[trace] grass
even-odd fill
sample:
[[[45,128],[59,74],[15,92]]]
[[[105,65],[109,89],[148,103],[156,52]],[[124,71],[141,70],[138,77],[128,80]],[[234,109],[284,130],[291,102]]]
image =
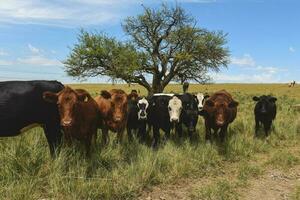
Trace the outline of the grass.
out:
[[[236,190],[236,185],[228,180],[221,180],[216,183],[217,184],[212,184],[198,190],[194,191],[190,197],[194,200],[198,199],[205,200],[235,200],[239,199],[239,196]]]
[[[136,140],[129,144],[126,139],[122,145],[114,144],[115,136],[112,132],[109,145],[105,147],[101,146],[100,136],[89,160],[84,155],[84,148],[77,144],[69,148],[63,148],[57,159],[52,160],[49,155],[47,143],[41,128],[32,129],[17,137],[11,138],[0,138],[0,199],[119,199],[136,199],[145,188],[150,188],[154,185],[170,183],[179,178],[188,177],[196,178],[209,176],[213,174],[217,176],[219,171],[223,168],[225,162],[237,163],[238,182],[231,182],[225,179],[197,191],[191,196],[196,199],[238,199],[236,188],[238,184],[247,182],[250,177],[259,176],[264,169],[256,166],[245,164],[259,153],[270,157],[270,165],[289,168],[299,164],[299,158],[290,154],[289,149],[297,147],[300,137],[300,114],[292,109],[290,106],[300,102],[300,87],[289,88],[285,85],[275,84],[260,85],[256,84],[219,84],[215,85],[190,85],[190,92],[202,91],[211,92],[224,88],[231,92],[236,100],[240,102],[237,119],[230,126],[227,139],[224,145],[214,144],[205,144],[203,120],[199,119],[197,128],[198,142],[190,144],[188,138],[180,142],[172,140],[161,146],[158,150],[154,151],[146,145],[139,144]],[[262,131],[258,138],[254,138],[253,95],[266,94],[272,93],[278,97],[278,114],[270,138],[266,141]],[[115,87],[121,87],[128,92],[132,89],[139,89],[143,95],[146,91],[135,85],[129,87],[125,85],[98,85],[94,84],[84,85],[77,84],[71,87],[78,88],[85,88],[94,96],[98,94],[100,90]],[[165,91],[181,92],[181,86],[174,85],[169,85]],[[216,194],[223,194],[217,198]]]

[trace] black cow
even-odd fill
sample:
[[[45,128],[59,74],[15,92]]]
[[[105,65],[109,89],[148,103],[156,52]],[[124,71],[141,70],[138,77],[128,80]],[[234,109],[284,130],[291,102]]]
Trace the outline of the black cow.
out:
[[[253,100],[257,102],[254,109],[255,119],[255,133],[256,137],[258,134],[258,130],[261,122],[263,124],[265,132],[265,135],[268,136],[272,123],[276,116],[276,106],[275,102],[277,101],[277,98],[274,97],[269,95],[268,96],[264,95],[259,97],[255,96],[254,95]]]
[[[9,81],[5,82],[0,82],[0,137],[5,137],[16,136],[25,130],[30,126],[37,124],[42,125],[50,148],[50,152],[53,157],[55,149],[60,142],[62,134],[60,124],[60,118],[58,112],[57,105],[48,103],[43,100],[43,93],[46,91],[57,92],[61,91],[64,87],[60,82],[54,81]]]
[[[162,129],[165,133],[167,140],[170,136],[170,131],[172,127],[180,122],[180,118],[179,118],[182,107],[182,104],[179,98],[175,96],[175,97],[171,94],[156,94],[150,98],[149,101],[149,115],[148,122],[150,127],[153,127],[153,138],[152,147],[156,148],[159,142],[160,134],[159,130]]]
[[[183,124],[187,127],[190,140],[192,140],[192,136],[194,132],[195,134],[198,117],[198,104],[199,104],[198,100],[196,96],[189,93],[185,93],[185,94],[179,96],[182,102],[182,109],[180,118],[180,122],[176,128],[180,137],[182,134],[182,124]]]
[[[127,128],[127,132],[129,140],[130,142],[132,139],[132,132],[131,134],[132,129],[137,130],[138,130],[138,136],[140,140],[144,142],[146,139],[146,133],[147,115],[148,101],[143,97],[138,97],[137,93],[133,90],[128,96],[128,111]]]

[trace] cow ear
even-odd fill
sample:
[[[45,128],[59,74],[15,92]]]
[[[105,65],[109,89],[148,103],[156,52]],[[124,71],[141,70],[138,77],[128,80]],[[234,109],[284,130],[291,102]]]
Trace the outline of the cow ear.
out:
[[[44,92],[43,95],[43,99],[47,102],[52,103],[56,103],[58,100],[58,95],[56,93],[50,92],[46,91],[48,92]]]
[[[207,105],[211,107],[215,106],[214,105],[214,102],[211,100],[207,100],[206,102],[205,100],[205,105]]]
[[[240,104],[238,102],[233,100],[233,101],[229,103],[229,107],[232,108],[236,107]]]
[[[261,99],[259,97],[255,96],[253,97],[253,101],[259,101]]]
[[[92,98],[88,92],[86,90],[82,89],[75,89],[75,91],[77,95],[78,100],[82,102],[86,102],[90,99]]]
[[[277,100],[277,98],[275,97],[271,97],[270,99],[270,103],[271,102],[275,103]]]
[[[204,99],[206,99],[210,97],[207,93],[205,96],[204,94]]]
[[[78,94],[78,100],[82,102],[86,102],[90,99],[90,95],[89,94],[85,92],[86,93],[82,93]]]
[[[106,90],[102,90],[100,95],[104,98],[106,99],[110,99],[111,98],[111,94]]]

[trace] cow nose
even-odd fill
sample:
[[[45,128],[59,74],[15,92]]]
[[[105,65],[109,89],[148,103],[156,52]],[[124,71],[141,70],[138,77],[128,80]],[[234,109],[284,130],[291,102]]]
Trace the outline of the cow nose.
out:
[[[72,122],[72,120],[63,120],[61,124],[63,126],[67,126],[65,127],[70,126],[71,126]]]
[[[121,121],[121,118],[120,117],[116,117],[115,120],[116,121]]]
[[[266,114],[268,112],[264,109],[262,109],[261,112],[262,114]]]
[[[179,121],[179,119],[177,118],[171,118],[170,121],[174,123],[178,123]]]
[[[219,126],[223,126],[224,125],[224,121],[218,120],[217,119],[216,124]]]
[[[204,108],[201,106],[197,108],[200,110],[202,110]]]
[[[146,115],[144,111],[142,111],[140,115],[141,117],[145,117]]]

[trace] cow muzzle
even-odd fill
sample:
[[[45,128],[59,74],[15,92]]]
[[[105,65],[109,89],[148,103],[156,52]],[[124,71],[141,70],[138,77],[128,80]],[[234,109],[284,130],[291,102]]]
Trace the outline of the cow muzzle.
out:
[[[179,118],[177,118],[173,117],[175,118],[170,118],[170,122],[173,123],[178,123],[179,122]]]
[[[70,119],[66,120],[62,120],[61,122],[61,125],[65,127],[70,127],[72,124],[72,120]]]
[[[140,120],[143,120],[147,119],[147,115],[145,111],[140,111],[140,112],[138,116]]]
[[[216,123],[217,126],[222,126],[226,123],[222,120],[217,120]]]

